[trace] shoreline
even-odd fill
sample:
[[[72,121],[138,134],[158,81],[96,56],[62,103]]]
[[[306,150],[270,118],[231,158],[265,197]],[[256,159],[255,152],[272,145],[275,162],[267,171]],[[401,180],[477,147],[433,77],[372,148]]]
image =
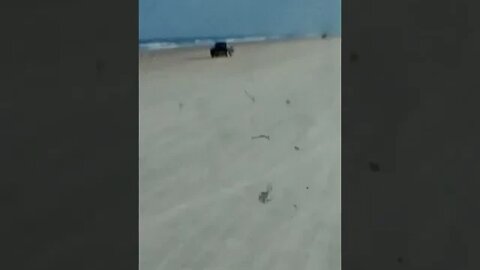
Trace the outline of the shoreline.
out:
[[[232,42],[228,43],[236,47],[238,46],[241,47],[252,45],[270,44],[283,43],[300,42],[307,41],[316,41],[321,40],[328,41],[341,39],[341,36],[333,36],[325,38],[318,36],[314,36],[310,37],[297,37],[291,38],[271,39],[251,41]],[[182,46],[170,48],[159,48],[155,49],[141,48],[139,43],[139,56],[145,55],[153,55],[167,53],[172,53],[192,51],[196,51],[211,47],[213,44],[194,44],[187,46]]]

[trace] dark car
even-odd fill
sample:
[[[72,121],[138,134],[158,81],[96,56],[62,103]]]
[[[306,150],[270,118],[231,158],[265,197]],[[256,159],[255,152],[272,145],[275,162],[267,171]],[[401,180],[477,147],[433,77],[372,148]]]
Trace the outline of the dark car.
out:
[[[226,42],[218,42],[210,49],[210,53],[212,58],[220,56],[223,56],[228,57],[233,55],[234,50],[232,46],[228,46]]]

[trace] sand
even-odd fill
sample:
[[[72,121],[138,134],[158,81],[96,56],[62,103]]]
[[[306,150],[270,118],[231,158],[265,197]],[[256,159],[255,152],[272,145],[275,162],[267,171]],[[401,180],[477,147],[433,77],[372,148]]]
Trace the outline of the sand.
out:
[[[232,58],[210,59],[208,48],[171,50],[153,53],[141,53],[139,70],[140,84],[140,164],[140,270],[209,269],[220,270],[315,269],[340,270],[341,246],[341,179],[340,170],[341,128],[341,39],[314,40],[244,44],[238,45]],[[267,191],[268,184],[272,189],[267,199],[262,200],[260,194]]]

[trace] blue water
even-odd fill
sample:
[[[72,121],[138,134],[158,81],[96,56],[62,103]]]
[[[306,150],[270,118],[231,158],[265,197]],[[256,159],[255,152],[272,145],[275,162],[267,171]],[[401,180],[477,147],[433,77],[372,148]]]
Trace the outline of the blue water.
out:
[[[341,28],[341,0],[139,0],[139,37],[141,47],[181,47],[204,43],[219,40],[232,39],[237,41],[254,37],[267,39],[286,38],[297,36],[320,35],[325,33],[331,36],[340,36]]]

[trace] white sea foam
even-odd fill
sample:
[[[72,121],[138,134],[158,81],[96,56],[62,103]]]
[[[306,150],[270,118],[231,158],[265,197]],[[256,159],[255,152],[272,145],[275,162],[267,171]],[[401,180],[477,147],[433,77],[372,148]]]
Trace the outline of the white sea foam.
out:
[[[215,43],[215,41],[211,39],[196,39],[194,42],[194,44],[199,46],[206,45],[211,45]]]
[[[226,42],[233,43],[238,43],[255,42],[259,42],[267,40],[269,38],[262,36],[251,36],[253,37],[235,38],[230,38],[226,39]]]
[[[153,42],[149,43],[146,43],[140,44],[140,48],[148,50],[168,49],[178,48],[180,46],[176,43],[170,42]]]

